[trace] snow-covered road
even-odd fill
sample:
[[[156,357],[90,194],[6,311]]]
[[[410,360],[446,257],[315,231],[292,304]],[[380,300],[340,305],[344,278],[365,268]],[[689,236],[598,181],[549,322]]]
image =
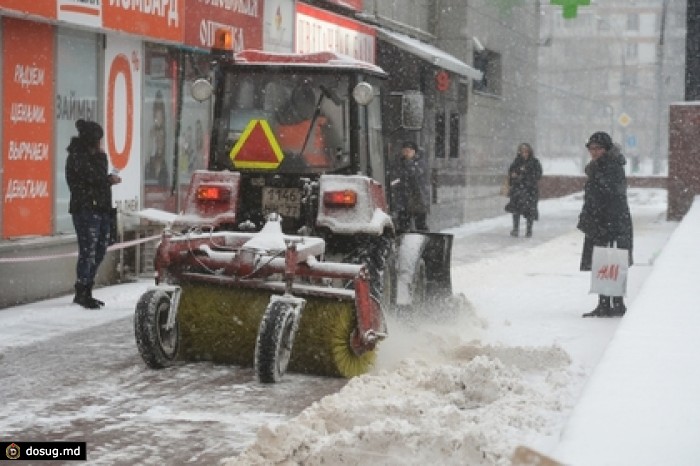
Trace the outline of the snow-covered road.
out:
[[[160,371],[146,369],[134,343],[132,314],[137,299],[150,284],[146,281],[98,289],[95,295],[109,304],[102,311],[88,311],[71,304],[69,296],[0,311],[0,430],[5,440],[86,440],[89,464],[217,464],[248,449],[237,464],[270,464],[273,458],[305,464],[337,464],[343,457],[347,464],[418,464],[430,458],[442,464],[506,464],[514,446],[525,441],[534,447],[548,447],[554,441],[588,375],[600,357],[619,320],[584,320],[578,316],[593,306],[595,298],[587,295],[587,276],[578,272],[578,256],[583,238],[574,228],[581,201],[579,196],[541,202],[541,216],[532,239],[509,237],[510,217],[503,216],[454,228],[453,277],[455,290],[465,293],[470,303],[456,321],[404,324],[390,321],[390,336],[380,347],[378,368],[371,374],[350,381],[288,374],[280,385],[258,385],[250,369],[204,363],[186,364]],[[638,291],[651,264],[676,224],[665,222],[665,191],[631,190],[637,264],[630,278],[630,302]],[[409,450],[394,450],[392,443],[408,441]]]

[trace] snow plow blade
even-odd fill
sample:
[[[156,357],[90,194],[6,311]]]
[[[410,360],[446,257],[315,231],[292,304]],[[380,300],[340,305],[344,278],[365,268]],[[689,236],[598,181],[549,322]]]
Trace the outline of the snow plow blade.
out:
[[[424,233],[427,239],[422,257],[424,258],[427,270],[428,284],[428,300],[443,300],[451,296],[453,292],[451,278],[451,253],[453,240],[453,236],[448,234],[434,233]]]
[[[397,284],[396,303],[400,314],[418,316],[426,313],[425,308],[442,313],[450,313],[462,305],[463,300],[453,296],[451,277],[451,253],[453,236],[448,234],[427,233],[405,233],[399,238],[398,247]]]

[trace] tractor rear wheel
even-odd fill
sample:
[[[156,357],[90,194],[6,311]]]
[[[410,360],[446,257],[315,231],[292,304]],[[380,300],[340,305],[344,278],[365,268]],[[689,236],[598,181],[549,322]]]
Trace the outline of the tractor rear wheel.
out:
[[[282,301],[275,301],[270,304],[266,310],[259,328],[255,349],[255,370],[258,380],[262,383],[275,383],[279,381],[286,371],[290,358],[296,330],[296,317],[293,306]]]
[[[180,341],[179,330],[177,320],[171,329],[166,328],[171,305],[171,297],[163,290],[149,290],[141,296],[136,306],[134,320],[134,328],[137,346],[141,357],[148,366],[154,369],[164,368],[172,365],[177,356]]]

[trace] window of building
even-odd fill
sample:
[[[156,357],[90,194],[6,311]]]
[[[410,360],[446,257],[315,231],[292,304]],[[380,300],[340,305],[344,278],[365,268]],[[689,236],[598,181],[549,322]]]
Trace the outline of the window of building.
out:
[[[435,117],[435,143],[434,154],[436,158],[444,158],[446,149],[445,140],[445,132],[446,128],[445,113],[443,112],[436,112]]]
[[[629,13],[631,14],[627,14],[627,30],[632,31],[639,31],[640,23],[639,15],[636,13]]]
[[[73,136],[78,134],[74,123],[79,119],[94,121],[103,124],[99,107],[97,78],[100,74],[98,68],[99,47],[96,34],[75,30],[59,29],[57,36],[57,64],[56,75],[55,142],[56,168],[54,172],[55,194],[55,219],[54,230],[57,234],[74,232],[72,220],[68,210],[70,191],[66,182],[64,169],[67,156],[67,148]]]
[[[483,78],[479,81],[473,81],[473,91],[478,92],[495,95],[501,95],[502,90],[501,85],[502,80],[501,75],[502,70],[501,63],[501,58],[500,54],[489,50],[474,51],[474,67],[483,73]]]
[[[627,43],[625,49],[625,54],[626,58],[631,59],[637,59],[639,54],[638,49],[638,44],[636,43]]]
[[[449,158],[459,158],[459,129],[460,117],[459,113],[450,113],[450,122],[449,145]]]

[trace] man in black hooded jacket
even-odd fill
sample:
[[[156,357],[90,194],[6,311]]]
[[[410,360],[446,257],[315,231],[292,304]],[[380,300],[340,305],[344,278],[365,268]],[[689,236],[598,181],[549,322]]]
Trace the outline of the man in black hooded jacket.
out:
[[[92,297],[92,290],[98,268],[104,258],[110,236],[112,217],[112,201],[111,186],[121,182],[121,178],[115,174],[108,174],[108,163],[107,156],[100,147],[100,142],[103,136],[103,129],[98,123],[81,119],[76,122],[78,136],[72,138],[67,150],[68,154],[65,169],[65,176],[71,193],[69,209],[77,236],[79,252],[76,270],[75,296],[73,302],[90,309],[97,309],[105,303]]]
[[[577,227],[585,236],[580,267],[581,271],[590,271],[592,266],[593,246],[615,246],[629,251],[629,265],[632,264],[633,230],[631,216],[627,199],[627,186],[624,166],[626,162],[625,157],[613,143],[611,138],[606,132],[596,132],[590,137],[586,146],[591,156],[591,160],[585,169],[587,179],[584,190],[584,202]],[[599,295],[599,304],[593,311],[583,314],[583,317],[612,317],[625,315],[626,309],[622,297],[615,297],[611,300],[609,296]]]

